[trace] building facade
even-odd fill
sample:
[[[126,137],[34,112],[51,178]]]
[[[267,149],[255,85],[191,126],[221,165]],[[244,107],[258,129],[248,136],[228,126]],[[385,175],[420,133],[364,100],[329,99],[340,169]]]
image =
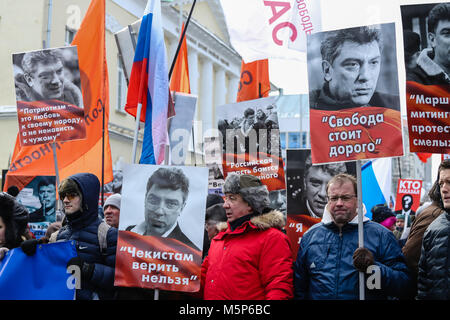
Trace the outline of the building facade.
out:
[[[69,45],[77,31],[90,4],[90,0],[1,0],[0,5],[0,37],[2,44],[0,56],[0,128],[3,137],[0,141],[0,168],[7,169],[11,160],[18,130],[13,70],[12,65],[12,54],[46,48],[54,48]],[[198,96],[194,123],[196,163],[202,163],[202,133],[213,126],[215,106],[235,102],[239,83],[241,60],[239,55],[230,45],[223,14],[219,0],[206,1],[200,0],[196,5],[186,34],[187,40],[191,94]],[[114,34],[141,18],[147,2],[146,0],[106,0],[106,48],[109,82],[110,116],[108,126],[114,168],[121,170],[121,163],[131,163],[135,119],[124,111],[127,91],[127,83]],[[168,65],[169,70],[177,48],[182,23],[186,20],[193,1],[176,0],[171,2],[161,1],[162,17]],[[142,139],[139,139],[137,160],[139,158]],[[123,57],[128,60],[134,57]],[[142,128],[139,137],[143,136]]]

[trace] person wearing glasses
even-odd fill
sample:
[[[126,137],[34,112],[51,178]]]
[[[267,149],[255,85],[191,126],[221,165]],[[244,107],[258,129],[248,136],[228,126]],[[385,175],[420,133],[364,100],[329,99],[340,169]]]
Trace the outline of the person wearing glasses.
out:
[[[77,256],[69,260],[67,266],[79,266],[81,273],[81,289],[77,289],[76,294],[76,300],[84,300],[109,299],[113,298],[115,293],[114,282],[116,247],[118,232],[116,228],[112,227],[108,229],[106,237],[107,247],[104,252],[101,251],[98,236],[99,225],[102,221],[98,215],[98,203],[100,187],[100,183],[97,177],[90,173],[78,173],[62,181],[59,188],[59,196],[63,203],[63,208],[65,215],[66,223],[58,230],[56,235],[52,234],[50,238],[59,241],[73,240],[76,242]]]
[[[178,224],[178,220],[185,206],[189,191],[189,180],[180,168],[169,167],[167,168],[160,168],[153,173],[148,180],[146,190],[144,209],[144,221],[137,225],[127,227],[126,230],[134,232],[141,235],[149,235],[176,239],[193,248],[200,250],[183,232]]]
[[[393,233],[379,224],[371,221],[365,216],[363,221],[364,229],[364,248],[358,248],[358,219],[357,210],[358,206],[357,185],[356,179],[351,175],[343,173],[333,177],[327,184],[327,202],[321,222],[310,228],[303,236],[294,267],[294,293],[296,299],[340,299],[355,300],[359,299],[359,272],[363,272],[365,276],[365,299],[386,299],[390,297],[402,298],[410,283],[407,267],[401,250]]]

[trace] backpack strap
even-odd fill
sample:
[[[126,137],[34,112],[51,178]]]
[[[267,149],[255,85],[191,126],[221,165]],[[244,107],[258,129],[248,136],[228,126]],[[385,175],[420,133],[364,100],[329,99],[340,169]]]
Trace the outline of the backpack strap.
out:
[[[105,221],[103,221],[99,224],[98,229],[98,239],[99,243],[100,251],[102,254],[102,255],[106,254],[107,244],[107,233],[109,229],[112,226],[108,225]]]

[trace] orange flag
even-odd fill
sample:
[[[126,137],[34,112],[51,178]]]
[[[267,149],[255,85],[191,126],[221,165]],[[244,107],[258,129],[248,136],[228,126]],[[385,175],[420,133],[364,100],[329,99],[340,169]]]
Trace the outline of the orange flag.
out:
[[[268,96],[270,89],[269,75],[268,62],[268,58],[263,60],[259,60],[246,64],[242,60],[241,69],[241,75],[237,97],[237,102],[256,99]]]
[[[105,0],[92,0],[87,12],[77,33],[72,43],[78,47],[78,55],[84,106],[84,117],[86,124],[86,140],[80,140],[55,143],[60,180],[64,179],[73,174],[80,172],[89,172],[95,174],[101,181],[102,169],[102,118],[103,106],[106,112],[105,117],[104,183],[108,183],[113,180],[111,152],[107,127],[109,116],[109,93],[105,43]],[[19,136],[17,136],[14,152],[4,188],[6,190],[15,176],[55,175],[55,169],[52,148],[50,143],[33,146],[20,147]]]
[[[182,43],[173,71],[172,76],[170,82],[170,90],[177,92],[191,93],[190,88],[189,76],[188,59],[187,47],[186,36],[185,36]],[[184,30],[184,22],[183,24],[182,31]]]

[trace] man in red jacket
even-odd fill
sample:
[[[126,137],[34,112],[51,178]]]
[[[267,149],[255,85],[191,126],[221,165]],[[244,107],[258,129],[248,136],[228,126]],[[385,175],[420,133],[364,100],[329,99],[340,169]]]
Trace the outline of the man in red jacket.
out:
[[[256,176],[230,174],[227,178],[223,187],[225,198],[224,206],[227,217],[227,223],[217,227],[221,230],[212,240],[208,255],[202,265],[202,286],[204,299],[211,300],[259,300],[271,299],[280,300],[293,298],[293,276],[291,250],[288,238],[281,230],[285,224],[285,218],[281,212],[268,208],[270,202],[267,188]]]

